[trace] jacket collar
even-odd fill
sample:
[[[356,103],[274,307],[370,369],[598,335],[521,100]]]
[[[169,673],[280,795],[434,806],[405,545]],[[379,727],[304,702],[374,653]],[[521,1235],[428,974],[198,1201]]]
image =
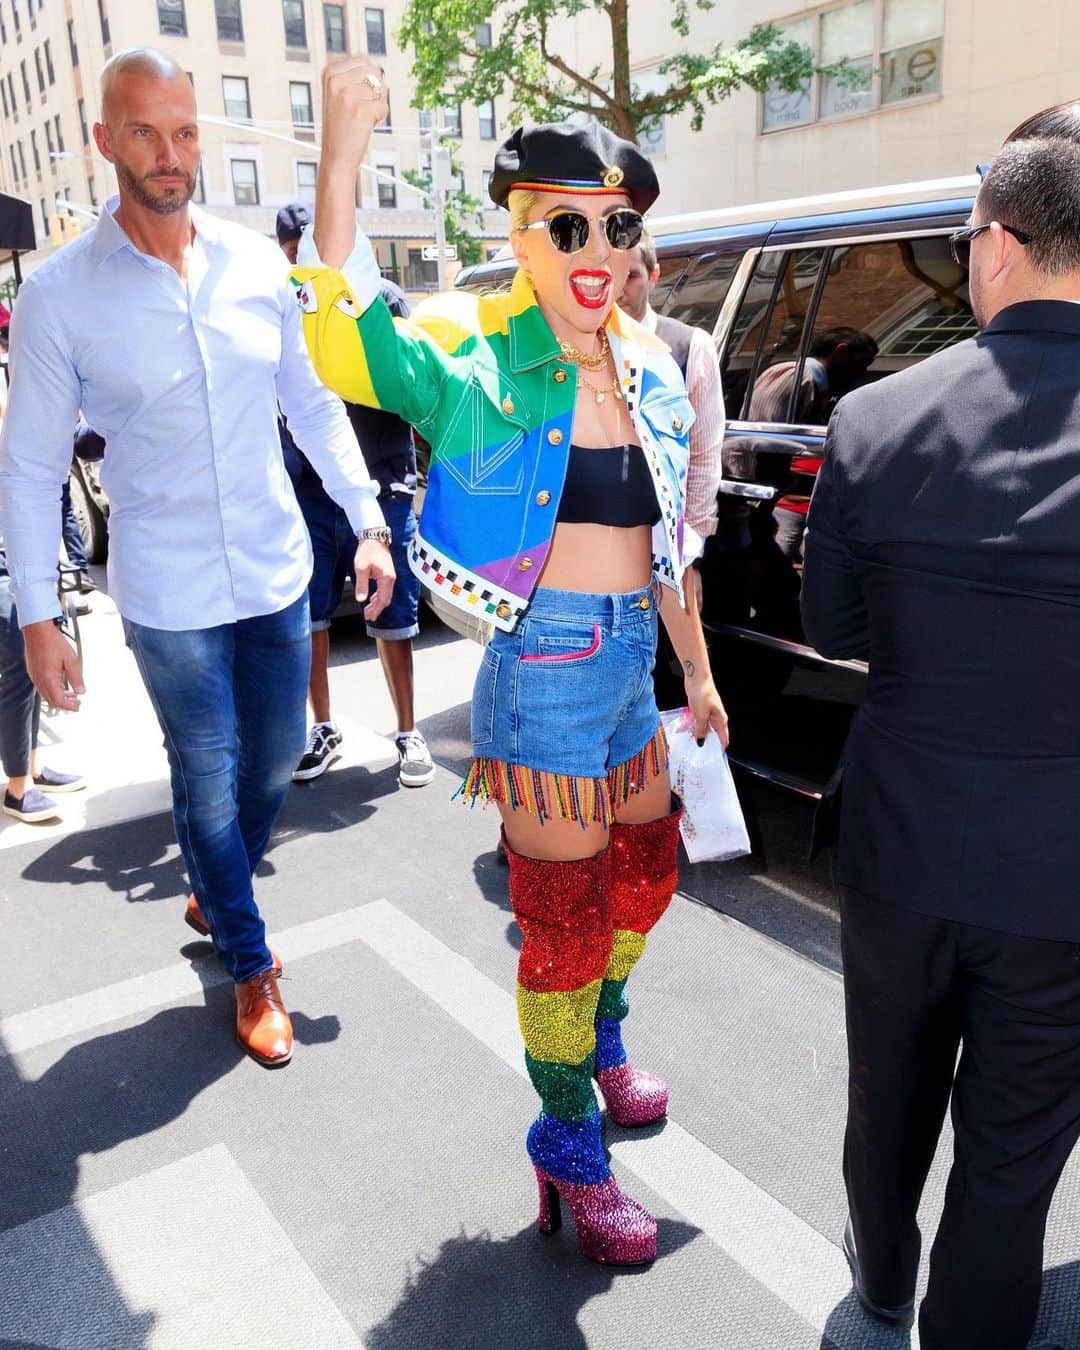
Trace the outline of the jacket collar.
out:
[[[1032,300],[1015,303],[1000,311],[983,330],[986,335],[1007,332],[1053,332],[1080,336],[1080,303],[1063,300]]]
[[[534,287],[520,268],[515,274],[508,299],[508,326],[510,365],[514,372],[530,369],[561,357],[561,349],[538,305]],[[606,323],[609,334],[644,350],[667,351],[667,345],[641,325],[637,323],[617,307],[613,306]]]

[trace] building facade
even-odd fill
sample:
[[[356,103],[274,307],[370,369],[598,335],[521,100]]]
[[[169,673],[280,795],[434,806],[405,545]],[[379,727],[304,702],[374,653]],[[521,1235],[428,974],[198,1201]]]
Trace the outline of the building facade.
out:
[[[393,40],[406,0],[387,0],[380,6],[319,0],[0,0],[0,188],[32,201],[39,232],[46,241],[57,197],[86,218],[114,188],[111,168],[97,154],[89,131],[98,115],[98,79],[105,60],[121,48],[151,44],[168,52],[192,75],[198,99],[204,155],[199,197],[212,210],[270,233],[278,205],[314,197],[322,68],[329,53],[366,50],[385,66],[392,96],[390,124],[379,130],[357,189],[358,208],[385,271],[411,290],[432,287],[436,269],[420,252],[435,239],[433,214],[402,176],[425,165],[433,123],[455,149],[466,191],[483,202],[494,150],[510,126],[511,100],[421,113],[411,107],[410,59]],[[657,213],[670,214],[853,188],[967,174],[988,158],[1013,126],[1032,111],[1080,92],[1080,6],[1073,0],[1040,0],[1024,9],[1021,34],[1016,6],[1003,0],[848,0],[821,5],[788,0],[748,0],[692,13],[690,47],[736,42],[755,23],[771,22],[812,47],[822,65],[848,59],[850,78],[817,77],[796,94],[742,92],[708,111],[702,131],[693,132],[688,115],[666,118],[645,137],[664,186]],[[641,88],[659,87],[659,64],[684,42],[670,28],[669,6],[632,0],[631,55]],[[609,38],[606,21],[592,13],[562,24],[555,45],[572,67],[591,70]],[[480,232],[487,247],[505,238],[507,214],[490,209]]]
[[[99,76],[109,56],[128,47],[151,45],[171,55],[192,77],[198,102],[203,160],[197,200],[215,213],[272,234],[277,207],[294,200],[314,201],[322,69],[329,55],[349,50],[369,52],[385,66],[392,93],[390,122],[378,130],[356,190],[361,223],[373,240],[384,271],[409,290],[429,290],[436,282],[436,264],[422,259],[422,249],[435,241],[435,221],[421,194],[404,181],[405,172],[425,170],[433,124],[453,150],[465,191],[480,199],[506,112],[495,104],[420,112],[411,107],[409,61],[393,42],[404,0],[377,6],[309,0],[0,0],[0,189],[31,201],[38,235],[47,249],[58,198],[85,224],[116,187],[112,167],[98,155],[90,130],[99,116]],[[506,214],[493,208],[485,214],[482,236],[493,247],[506,238]]]

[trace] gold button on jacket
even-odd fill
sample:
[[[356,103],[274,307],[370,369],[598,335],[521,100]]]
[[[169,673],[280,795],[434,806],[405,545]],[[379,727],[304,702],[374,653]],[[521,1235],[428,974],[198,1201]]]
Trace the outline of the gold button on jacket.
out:
[[[554,428],[549,431],[547,439],[551,445],[560,445],[563,440],[563,433],[558,428]]]
[[[543,507],[548,505],[551,501],[551,493],[546,490],[541,490],[536,496],[535,501],[538,506]]]

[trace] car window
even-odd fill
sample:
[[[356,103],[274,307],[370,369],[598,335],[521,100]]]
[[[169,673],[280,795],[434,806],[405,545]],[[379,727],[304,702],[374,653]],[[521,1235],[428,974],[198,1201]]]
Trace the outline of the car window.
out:
[[[815,248],[762,253],[734,320],[725,351],[724,386],[727,405],[734,417],[742,410],[751,421],[786,421],[795,385],[802,338],[824,250]]]
[[[831,255],[807,350],[801,384],[813,390],[800,420],[824,426],[836,401],[851,389],[905,369],[978,331],[970,307],[966,271],[958,267],[951,257],[945,235],[919,239],[883,241],[834,248]]]
[[[665,307],[671,295],[687,268],[688,259],[685,254],[673,255],[658,258],[660,274],[657,282],[650,293],[649,302],[652,308],[658,313],[666,313]]]
[[[715,257],[696,260],[682,281],[669,297],[665,312],[674,318],[690,325],[700,327],[712,333],[733,277],[741,259],[742,253],[732,253]]]

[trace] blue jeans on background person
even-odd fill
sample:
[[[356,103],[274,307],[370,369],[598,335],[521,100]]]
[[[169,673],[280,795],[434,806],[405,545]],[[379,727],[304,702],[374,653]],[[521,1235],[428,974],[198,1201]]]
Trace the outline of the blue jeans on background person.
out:
[[[62,537],[69,564],[81,572],[86,572],[89,566],[82,535],[72,503],[69,479],[65,479],[62,489],[61,498]]]
[[[26,776],[30,773],[32,751],[37,742],[41,702],[26,670],[24,643],[11,593],[9,576],[0,574],[0,763],[8,779]]]
[[[272,967],[264,925],[253,896],[252,879],[290,785],[292,772],[304,748],[311,645],[307,593],[279,612],[206,629],[171,631],[147,627],[124,619],[125,633],[161,725],[171,770],[174,822],[191,887],[213,935],[215,948],[233,981],[244,982]]]

